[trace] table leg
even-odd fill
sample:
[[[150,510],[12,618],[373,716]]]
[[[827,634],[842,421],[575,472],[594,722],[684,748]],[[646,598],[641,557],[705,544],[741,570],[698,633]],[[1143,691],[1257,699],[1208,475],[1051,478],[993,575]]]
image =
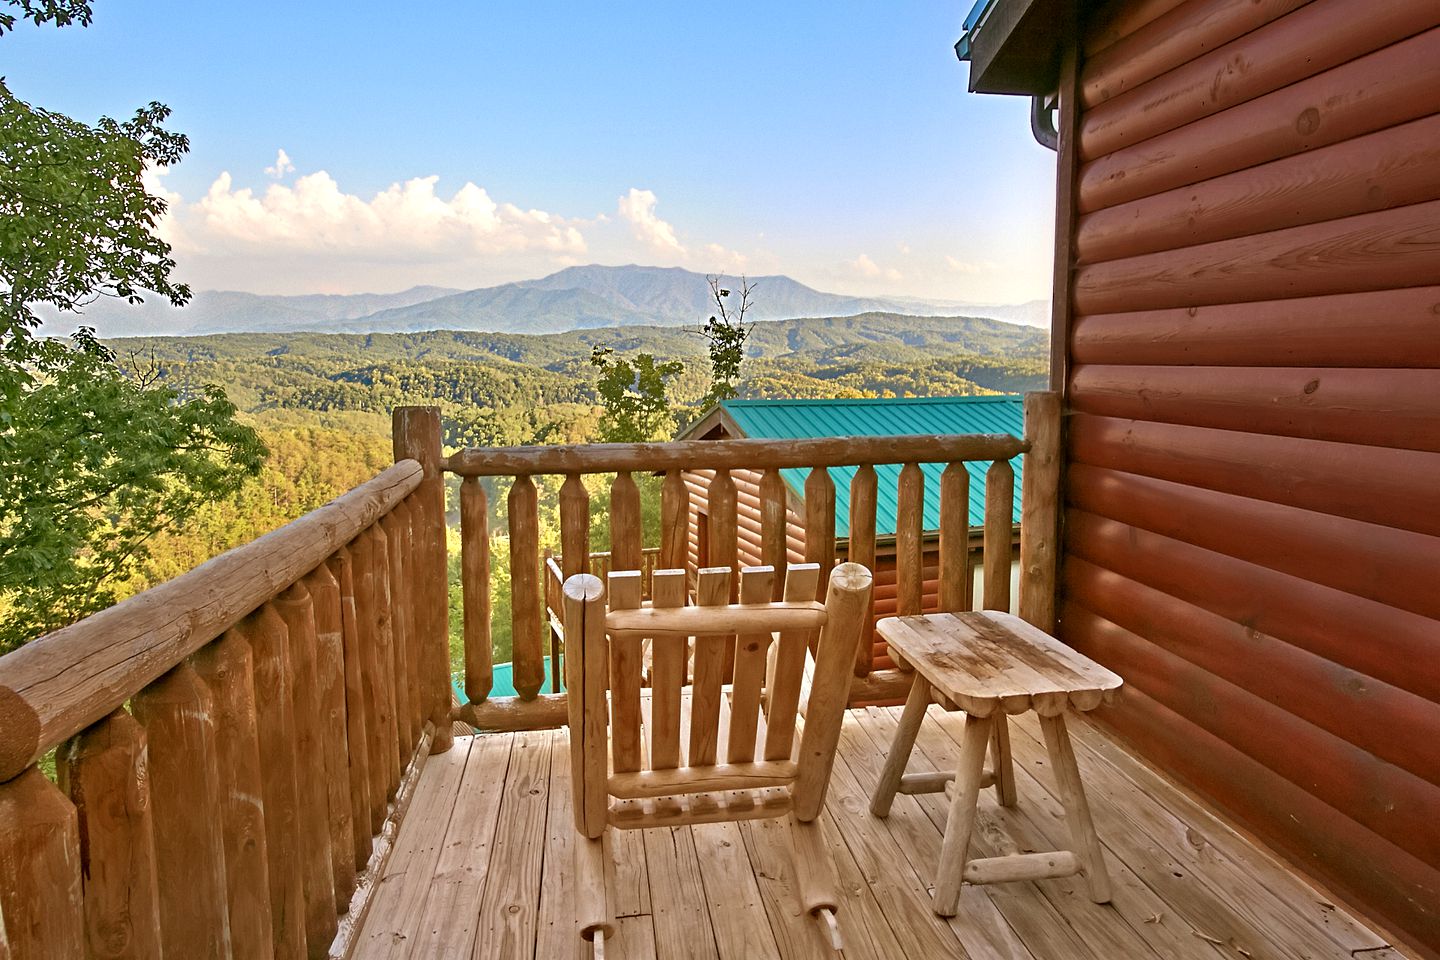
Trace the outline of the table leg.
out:
[[[1066,815],[1072,846],[1085,875],[1091,899],[1097,903],[1107,903],[1112,897],[1102,848],[1095,831],[1063,714],[1039,717],[1043,735]]]
[[[1015,807],[1017,799],[1008,727],[1008,717],[997,710],[994,719],[990,746],[991,752],[991,769],[993,773],[998,805],[1006,807]]]
[[[874,816],[883,818],[889,815],[894,796],[899,787],[921,724],[931,699],[931,688],[929,682],[918,672],[912,674],[912,685],[884,766],[873,793],[870,810]]]
[[[954,916],[957,909],[983,775],[984,762],[994,719],[967,714],[965,724],[954,792],[948,816],[937,873],[933,910],[940,916]]]

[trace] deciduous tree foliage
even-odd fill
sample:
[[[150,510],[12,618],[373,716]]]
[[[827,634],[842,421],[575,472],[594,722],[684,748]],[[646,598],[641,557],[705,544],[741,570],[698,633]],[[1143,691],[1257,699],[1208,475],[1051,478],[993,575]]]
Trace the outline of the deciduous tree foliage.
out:
[[[668,437],[675,427],[670,402],[667,394],[667,383],[684,372],[684,364],[678,360],[659,361],[650,353],[636,353],[633,360],[618,356],[610,347],[598,346],[592,350],[591,363],[601,372],[596,389],[605,412],[599,424],[599,439],[603,442],[644,442]]]
[[[68,341],[38,335],[35,308],[46,305],[65,317],[100,295],[138,301],[149,291],[180,305],[190,297],[188,288],[171,280],[170,248],[154,231],[166,203],[147,192],[141,178],[147,165],[174,164],[188,149],[186,138],[163,128],[169,109],[153,102],[124,123],[104,117],[94,126],[21,102],[0,79],[0,652],[114,602],[114,585],[144,562],[148,542],[159,532],[182,523],[202,504],[224,497],[258,471],[265,451],[254,431],[236,421],[236,409],[219,388],[205,387],[186,395],[123,363],[84,327]],[[0,14],[0,35],[24,20],[60,26],[90,23],[91,6],[81,0],[8,0],[10,10]]]

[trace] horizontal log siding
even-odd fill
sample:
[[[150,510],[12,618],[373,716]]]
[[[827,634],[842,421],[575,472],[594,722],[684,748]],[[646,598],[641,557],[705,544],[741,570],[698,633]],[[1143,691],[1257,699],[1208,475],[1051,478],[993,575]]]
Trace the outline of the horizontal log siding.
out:
[[[1347,900],[1440,957],[1440,762],[1433,747],[1440,735],[1440,500],[1440,6],[1428,0],[1119,1],[1086,28],[1080,99],[1069,344],[1066,357],[1067,459],[1059,634],[1127,678],[1127,695],[1099,715],[1164,768],[1192,784]]]

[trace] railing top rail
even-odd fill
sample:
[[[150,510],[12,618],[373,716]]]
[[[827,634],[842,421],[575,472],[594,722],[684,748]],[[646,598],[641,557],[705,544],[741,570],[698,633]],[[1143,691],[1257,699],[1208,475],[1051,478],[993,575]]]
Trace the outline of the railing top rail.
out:
[[[333,501],[268,534],[225,553],[188,572],[0,657],[0,783],[13,778],[54,746],[108,715],[150,682],[292,585],[398,504],[421,484],[422,468],[415,460],[403,460]]]
[[[1028,442],[1007,434],[967,434],[839,437],[831,438],[698,440],[646,443],[567,445],[463,449],[451,455],[443,465],[448,471],[463,476],[514,476],[518,475],[658,471],[681,469],[758,469],[824,467],[880,464],[1008,460],[1028,451]]]

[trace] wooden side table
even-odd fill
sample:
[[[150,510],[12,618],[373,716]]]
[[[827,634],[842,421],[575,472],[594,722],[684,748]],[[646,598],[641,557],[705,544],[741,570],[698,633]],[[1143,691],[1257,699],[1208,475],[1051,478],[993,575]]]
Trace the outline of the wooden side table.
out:
[[[952,778],[955,783],[943,841],[934,898],[934,911],[941,916],[955,915],[963,881],[976,884],[1052,878],[1084,873],[1092,900],[1100,904],[1110,900],[1109,881],[1064,720],[1065,710],[1090,711],[1109,699],[1122,683],[1121,678],[1015,616],[997,610],[885,618],[876,627],[895,653],[913,668],[913,684],[871,803],[872,814],[887,817],[895,793],[941,792]],[[1015,803],[1006,716],[1036,711],[1066,814],[1071,841],[1070,850],[969,859],[968,851],[980,789],[993,785],[1003,806]],[[925,711],[936,694],[946,698],[967,713],[957,772],[950,774],[904,774]],[[993,755],[991,770],[983,769],[988,747]]]

